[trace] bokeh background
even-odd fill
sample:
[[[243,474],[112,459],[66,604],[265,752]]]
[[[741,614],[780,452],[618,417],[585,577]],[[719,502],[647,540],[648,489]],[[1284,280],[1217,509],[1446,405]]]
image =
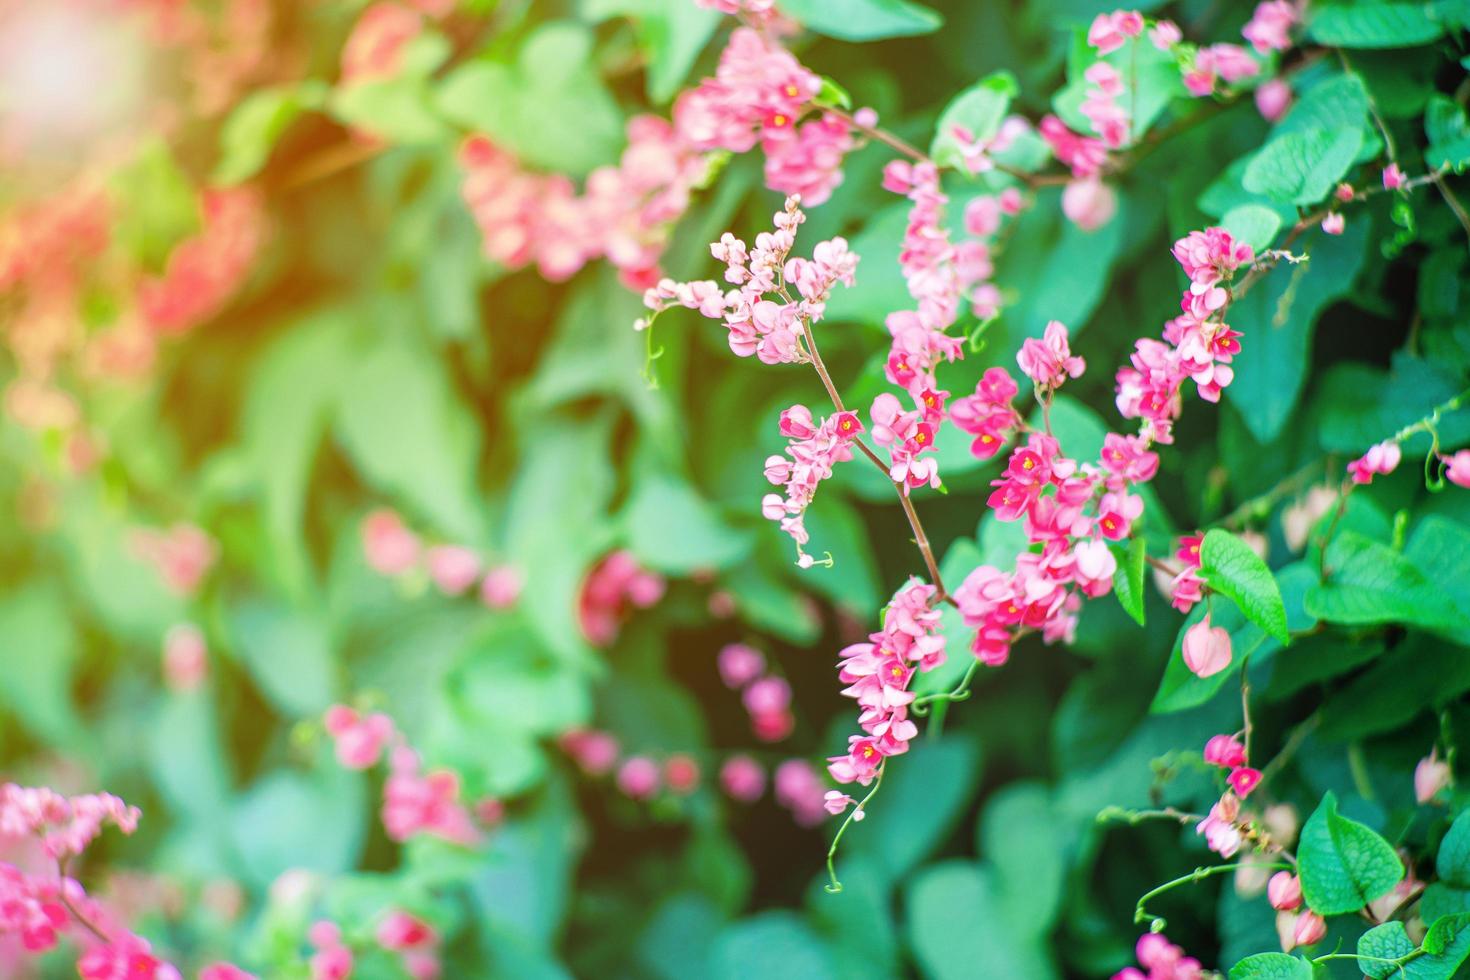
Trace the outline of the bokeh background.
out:
[[[0,454],[0,774],[26,784],[115,791],[145,812],[136,835],[103,839],[76,872],[178,963],[230,956],[264,976],[305,976],[306,925],[325,915],[367,936],[384,907],[408,907],[440,930],[447,977],[1099,977],[1131,962],[1136,897],[1204,861],[1203,845],[1174,825],[1098,825],[1100,810],[1160,800],[1210,802],[1208,777],[1168,756],[1235,724],[1233,693],[1172,713],[1148,713],[1180,623],[1155,593],[1142,630],[1111,600],[1089,604],[1073,647],[1023,643],[904,758],[838,858],[845,891],[826,894],[823,757],[841,750],[852,714],[832,673],[837,650],[875,628],[882,603],[920,565],[890,487],[855,465],[841,469],[807,519],[834,567],[802,571],[758,507],[781,408],[823,398],[811,373],[732,358],[721,330],[690,313],[666,315],[653,339],[633,330],[645,257],[516,255],[516,242],[485,242],[474,208],[477,133],[520,161],[488,182],[502,192],[517,172],[583,178],[620,160],[629,118],[665,114],[678,89],[712,71],[731,22],[684,0],[474,0],[365,5],[351,0],[0,0]],[[1458,390],[1467,364],[1462,241],[1446,208],[1399,213],[1382,201],[1313,253],[1312,276],[1273,329],[1278,290],[1239,314],[1251,342],[1224,406],[1189,412],[1158,481],[1157,541],[1218,518],[1316,459],[1329,461],[1247,524],[1278,558],[1297,550],[1280,517],[1346,459]],[[1050,319],[1064,320],[1094,371],[1069,389],[1054,418],[1069,447],[1099,444],[1113,417],[1110,368],[1173,313],[1181,282],[1167,245],[1240,200],[1228,168],[1271,130],[1247,96],[1153,147],[1118,184],[1114,219],[1087,233],[1062,217],[1058,187],[1042,189],[996,261],[1009,305],[945,382],[961,393]],[[804,62],[924,146],[947,99],[986,73],[1009,69],[1020,84],[1014,110],[1036,119],[1064,82],[1077,31],[1105,6],[1086,0],[935,4],[943,29],[901,3],[863,2],[918,21],[879,43],[855,43],[816,0],[790,8],[826,27],[790,41]],[[1459,659],[1385,727],[1358,701],[1322,698],[1321,684],[1375,653],[1342,646],[1328,670],[1284,670],[1259,678],[1262,741],[1324,704],[1279,793],[1284,804],[1372,778],[1382,812],[1413,803],[1409,774],[1442,722],[1429,708],[1470,686]],[[896,260],[908,205],[879,188],[886,147],[851,152],[842,183],[801,229],[805,243],[843,233],[862,256],[857,285],[831,302],[823,349],[852,404],[882,390],[886,313],[911,305]],[[428,834],[394,841],[378,816],[386,770],[343,768],[322,719],[334,703],[388,715],[428,770],[451,770],[474,824],[467,846]],[[699,187],[655,254],[677,278],[714,277],[707,242],[766,229],[781,197],[763,186],[759,154],[734,157]],[[950,575],[1016,552],[1015,528],[981,519],[991,470],[952,432],[938,453],[947,493],[918,496],[926,525]],[[1209,964],[1275,945],[1271,911],[1224,876],[1162,900],[1172,939]],[[1451,38],[1432,48],[1355,55],[1391,126],[1417,125],[1428,91],[1463,79]],[[1156,3],[1195,36],[1237,39],[1249,4]],[[1411,473],[1376,486],[1350,519],[1374,530],[1423,491]],[[737,643],[763,657],[757,694],[724,683],[718,654]],[[0,948],[0,974],[68,975],[69,963]],[[1425,502],[1414,513],[1470,522],[1465,494]],[[397,957],[361,957],[356,976],[404,976]],[[521,200],[567,193],[553,180],[518,188]],[[1445,421],[1447,445],[1470,435],[1461,419]],[[1371,761],[1343,753],[1369,739]]]

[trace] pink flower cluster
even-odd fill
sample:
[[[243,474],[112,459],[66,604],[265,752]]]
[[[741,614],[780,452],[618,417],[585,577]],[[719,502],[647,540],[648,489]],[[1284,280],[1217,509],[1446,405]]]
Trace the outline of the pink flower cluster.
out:
[[[1388,440],[1371,447],[1363,456],[1347,464],[1347,471],[1354,484],[1370,484],[1375,475],[1388,475],[1396,469],[1402,459],[1402,452],[1397,442],[1393,440]]]
[[[451,770],[441,769],[424,772],[421,760],[388,716],[381,713],[365,714],[341,704],[329,707],[323,716],[323,726],[334,742],[337,759],[344,768],[362,770],[374,767],[388,754],[390,773],[385,781],[381,817],[388,838],[402,842],[423,832],[466,847],[480,843],[483,834],[462,799],[459,776]],[[498,801],[488,798],[475,804],[475,812],[486,826],[498,821],[501,809]]]
[[[1081,357],[1073,356],[1070,351],[1069,334],[1066,326],[1054,319],[1045,326],[1042,338],[1026,338],[1017,356],[1019,366],[1038,388],[1052,390],[1059,388],[1067,378],[1078,378],[1085,370],[1085,362]]]
[[[622,625],[634,609],[649,609],[662,598],[666,588],[666,581],[662,576],[639,565],[632,553],[626,550],[616,550],[605,556],[589,570],[582,583],[578,599],[578,624],[587,641],[596,647],[606,647],[616,640]]]
[[[461,545],[447,544],[426,546],[394,510],[379,508],[369,513],[361,522],[360,531],[365,559],[373,570],[384,576],[398,578],[424,570],[440,592],[447,596],[458,596],[466,593],[478,582],[479,597],[487,607],[498,610],[513,607],[518,600],[522,586],[521,572],[509,564],[487,565],[474,550]]]
[[[773,795],[777,804],[790,812],[796,824],[803,827],[812,827],[822,822],[830,811],[826,804],[826,789],[818,771],[804,758],[794,758],[783,761],[776,767],[773,777]]]
[[[1250,20],[1242,30],[1242,34],[1260,55],[1265,55],[1272,51],[1284,51],[1291,47],[1290,30],[1301,22],[1301,13],[1297,5],[1289,0],[1265,0],[1257,5]]]
[[[7,783],[0,786],[0,837],[40,837],[47,854],[59,862],[81,854],[108,824],[126,834],[134,833],[141,815],[140,811],[113,795],[104,793],[66,797],[48,788],[33,788]]]
[[[77,971],[82,980],[181,980],[181,974],[176,968],[153,955],[150,944],[144,939],[132,934],[127,934],[110,943],[95,945],[86,951],[78,960]]]
[[[1185,956],[1181,948],[1170,943],[1162,934],[1150,933],[1142,936],[1136,945],[1135,954],[1141,968],[1129,967],[1113,975],[1112,980],[1201,980],[1205,976],[1198,961],[1193,958]]]
[[[1212,676],[1226,669],[1232,661],[1233,655],[1230,634],[1222,627],[1212,627],[1208,613],[1202,620],[1190,627],[1183,638],[1181,652],[1184,663],[1193,673],[1202,678]],[[1198,590],[1202,583],[1192,569],[1186,568],[1184,575],[1190,575],[1186,589],[1175,587],[1174,600],[1176,606],[1181,605],[1181,595],[1187,598],[1188,590]]]
[[[800,562],[804,567],[813,563],[802,549],[810,540],[804,524],[805,511],[813,499],[819,484],[832,475],[833,465],[852,459],[852,442],[865,429],[856,414],[851,412],[834,413],[818,423],[805,406],[795,405],[780,414],[780,433],[789,440],[785,456],[773,455],[766,459],[765,475],[772,484],[784,487],[785,495],[767,493],[762,500],[762,513],[767,519],[779,522],[780,526],[796,543]]]
[[[352,951],[343,941],[340,928],[332,921],[321,920],[312,924],[307,933],[308,942],[316,949],[309,961],[311,980],[346,980],[351,976],[355,963]]]
[[[204,633],[192,623],[182,623],[171,627],[165,635],[162,652],[162,667],[165,683],[172,691],[185,692],[197,690],[204,682],[208,674],[208,654]]]
[[[1234,84],[1259,74],[1260,66],[1247,50],[1237,45],[1221,43],[1199,48],[1195,53],[1192,65],[1183,75],[1184,85],[1192,96],[1203,97],[1213,94],[1219,81]]]
[[[1059,162],[1070,168],[1074,177],[1080,180],[1098,177],[1108,160],[1107,145],[1101,139],[1081,135],[1074,132],[1056,115],[1046,115],[1040,123],[1037,129]]]
[[[1174,243],[1173,254],[1191,281],[1181,300],[1181,315],[1166,323],[1163,342],[1146,338],[1137,341],[1131,367],[1121,368],[1116,375],[1117,406],[1125,418],[1143,418],[1142,434],[1152,442],[1172,442],[1172,424],[1181,411],[1180,388],[1185,379],[1193,379],[1201,397],[1213,402],[1233,379],[1232,358],[1240,349],[1239,334],[1222,320],[1230,300],[1229,284],[1238,269],[1255,261],[1250,245],[1235,240],[1226,229],[1216,227],[1194,232]]]
[[[884,168],[883,187],[906,196],[912,202],[898,260],[910,294],[917,302],[917,309],[892,312],[885,321],[893,340],[885,372],[888,380],[918,398],[921,392],[939,388],[935,372],[939,363],[962,357],[962,341],[944,333],[958,318],[963,303],[968,302],[979,315],[994,315],[999,296],[988,282],[994,270],[988,242],[973,238],[955,246],[944,224],[944,211],[949,199],[943,192],[937,167],[929,162],[914,164],[896,159]]]
[[[183,333],[218,314],[244,281],[265,235],[264,205],[259,193],[247,187],[204,190],[200,203],[203,225],[200,233],[176,246],[170,255],[162,277],[146,279],[138,286],[137,305],[154,332],[161,334]]]
[[[1441,455],[1440,460],[1444,466],[1444,477],[1458,486],[1470,488],[1470,450],[1461,450],[1453,454],[1447,455]]]
[[[828,759],[828,771],[838,783],[868,785],[877,777],[886,758],[907,752],[909,742],[917,733],[917,727],[907,714],[916,696],[908,687],[916,671],[927,672],[943,663],[947,653],[938,610],[931,607],[937,596],[936,587],[911,578],[894,596],[884,613],[881,629],[869,635],[869,641],[850,645],[840,652],[839,679],[848,686],[841,692],[860,705],[859,725],[864,734],[850,736],[847,753]]]
[[[840,237],[816,244],[811,259],[789,258],[797,228],[805,219],[796,197],[787,197],[783,210],[773,215],[774,231],[759,234],[752,249],[728,232],[710,246],[714,258],[727,264],[724,279],[739,288],[725,292],[712,280],[681,283],[664,279],[645,293],[644,303],[655,315],[675,305],[698,310],[703,316],[724,321],[731,350],[740,357],[757,356],[764,364],[799,363],[812,359],[802,342],[810,326],[822,319],[831,292],[837,284],[852,285],[858,258]],[[646,329],[652,318],[635,323],[635,329]],[[794,288],[799,298],[792,298],[788,287]]]
[[[1087,36],[1087,43],[1097,50],[1100,55],[1106,55],[1122,48],[1129,38],[1137,38],[1143,33],[1145,22],[1141,14],[1136,11],[1117,10],[1111,13],[1099,13],[1090,25]]]
[[[815,207],[828,200],[832,192],[843,180],[842,166],[845,156],[856,146],[851,126],[841,117],[828,113],[801,124],[790,138],[771,142],[766,147],[765,173],[766,185],[773,190],[801,199],[806,206]]]
[[[568,279],[590,261],[603,256],[617,268],[629,288],[645,288],[658,279],[658,263],[674,224],[688,208],[691,191],[707,176],[709,163],[705,155],[694,151],[666,120],[642,115],[628,121],[628,144],[617,167],[601,167],[590,175],[580,196],[568,178],[525,171],[513,156],[484,136],[471,137],[460,150],[460,164],[465,173],[461,192],[484,238],[484,251],[488,258],[515,269],[534,263],[543,277],[554,282]]]
[[[1233,736],[1221,734],[1210,738],[1204,747],[1203,758],[1206,763],[1228,770],[1227,780],[1233,792],[1241,799],[1247,798],[1263,778],[1259,770],[1249,767],[1245,745]]]
[[[736,28],[721,55],[715,77],[704,79],[698,86],[679,95],[673,107],[674,124],[681,136],[697,149],[743,153],[761,144],[768,154],[781,143],[794,139],[796,122],[821,89],[821,79],[801,65],[795,57],[753,28]]]
[[[218,546],[211,536],[197,525],[181,523],[164,530],[138,528],[130,534],[130,549],[136,557],[154,566],[166,586],[177,595],[189,597],[195,593],[218,557]]]
[[[59,934],[68,928],[70,920],[54,879],[28,875],[12,864],[0,862],[0,937],[11,935],[18,936],[27,952],[40,952],[50,949],[57,943]]]
[[[934,451],[936,434],[944,416],[944,402],[948,395],[947,391],[936,392],[926,388],[915,398],[917,409],[905,411],[897,397],[885,392],[876,396],[870,409],[875,443],[888,449],[890,457],[889,477],[907,494],[910,490],[927,484],[932,487],[939,487],[938,459],[922,455]]]
[[[435,980],[441,973],[439,954],[440,936],[432,926],[402,909],[391,909],[375,929],[375,937],[379,946],[386,951],[398,953],[404,970],[412,980]]]
[[[971,445],[971,453],[977,458],[988,459],[997,454],[1004,446],[1006,442],[1023,424],[1020,416],[1011,404],[1020,389],[1005,368],[993,367],[988,369],[977,384],[975,393],[956,400],[950,408],[950,417],[957,428],[976,437]]]
[[[1100,136],[1107,147],[1117,150],[1131,142],[1130,116],[1119,100],[1124,88],[1122,78],[1117,69],[1105,61],[1097,61],[1085,70],[1084,77],[1090,84],[1079,110],[1090,122],[1095,132]]]
[[[717,664],[722,680],[729,689],[742,691],[742,702],[750,716],[752,730],[757,737],[766,742],[778,742],[789,736],[794,726],[794,718],[790,710],[791,690],[789,683],[783,678],[766,672],[766,660],[761,652],[746,644],[728,644],[720,650],[717,656]]]

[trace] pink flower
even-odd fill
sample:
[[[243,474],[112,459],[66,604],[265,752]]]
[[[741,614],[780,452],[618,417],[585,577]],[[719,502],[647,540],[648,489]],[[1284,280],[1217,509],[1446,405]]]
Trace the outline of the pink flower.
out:
[[[1296,5],[1286,0],[1266,0],[1256,7],[1250,21],[1242,30],[1242,34],[1260,54],[1264,55],[1273,50],[1287,50],[1291,45],[1289,32],[1301,19]]]
[[[337,759],[347,769],[361,770],[376,765],[386,744],[394,738],[395,729],[391,719],[386,714],[376,713],[364,717],[352,708],[338,704],[327,709],[324,718],[324,728],[335,740]]]
[[[1231,769],[1244,765],[1247,760],[1244,745],[1230,735],[1221,734],[1211,737],[1207,742],[1203,752],[1204,762],[1224,768]]]
[[[1294,874],[1288,871],[1280,871],[1272,876],[1267,886],[1268,900],[1272,907],[1279,911],[1289,911],[1297,909],[1302,903],[1301,880]]]
[[[1453,483],[1462,487],[1470,488],[1470,449],[1465,449],[1448,456],[1441,456],[1441,462],[1445,465],[1444,477]]]
[[[824,807],[828,813],[834,816],[842,814],[848,807],[856,802],[853,797],[835,790],[824,793]],[[866,816],[864,809],[858,808],[854,812],[851,818],[855,821],[862,821]]]
[[[1309,910],[1305,910],[1298,915],[1293,930],[1293,947],[1310,946],[1319,942],[1326,936],[1327,928],[1325,921],[1321,915]]]
[[[728,759],[722,767],[720,773],[720,782],[725,793],[738,802],[751,803],[760,798],[764,790],[766,777],[764,769],[754,759],[744,755],[736,755]]]
[[[636,800],[647,800],[656,793],[660,784],[660,769],[654,761],[644,756],[633,756],[626,760],[617,773],[616,782],[620,791],[630,798]]]
[[[341,81],[346,84],[391,77],[400,70],[404,49],[422,30],[422,18],[417,12],[393,2],[377,2],[365,9],[356,22],[342,52]]]
[[[664,763],[663,781],[674,794],[687,795],[697,789],[700,779],[700,769],[697,762],[688,754],[678,753],[670,756]]]
[[[77,971],[82,980],[180,980],[181,975],[177,969],[152,955],[150,944],[141,937],[128,933],[109,944],[95,945],[85,952],[77,962]]]
[[[165,635],[162,655],[164,680],[170,689],[177,692],[187,692],[196,690],[202,685],[208,674],[207,648],[203,632],[196,626],[189,623],[181,623],[170,628]]]
[[[168,590],[187,598],[193,596],[218,557],[218,547],[213,538],[200,528],[191,524],[177,524],[164,531],[149,529],[138,529],[132,533],[130,542],[134,555],[154,566]]]
[[[642,568],[630,552],[621,550],[608,554],[589,571],[583,582],[578,605],[578,621],[584,636],[595,646],[603,647],[609,645],[617,638],[623,622],[635,608],[649,608],[662,597],[666,584],[662,576]]]
[[[365,557],[369,566],[378,573],[387,576],[396,576],[412,570],[418,563],[420,552],[419,539],[406,526],[394,510],[378,509],[367,515],[360,526]]]
[[[1071,168],[1074,178],[1083,179],[1098,176],[1107,160],[1107,147],[1102,140],[1077,134],[1072,131],[1055,115],[1046,115],[1040,122],[1038,131],[1048,144],[1059,162]]]
[[[765,669],[765,657],[761,652],[749,646],[737,643],[727,645],[720,650],[717,656],[718,669],[723,682],[728,688],[739,689],[759,677]]]
[[[1348,464],[1347,471],[1353,482],[1357,484],[1370,484],[1375,475],[1386,475],[1394,471],[1401,460],[1402,452],[1397,442],[1389,440],[1371,447],[1364,456]]]
[[[1210,627],[1210,619],[1208,614],[1186,632],[1183,642],[1183,658],[1189,669],[1198,676],[1202,678],[1211,676],[1224,670],[1230,665],[1232,658],[1230,635],[1223,627]]]
[[[620,751],[619,743],[611,734],[597,730],[575,729],[562,735],[559,741],[561,747],[578,765],[587,774],[593,776],[603,775],[610,771],[616,762]]]
[[[1403,187],[1406,182],[1406,178],[1397,163],[1391,163],[1382,171],[1382,182],[1385,190],[1395,190]]]
[[[1345,229],[1345,216],[1340,212],[1332,212],[1323,218],[1321,224],[1321,228],[1324,233],[1331,235],[1342,235]]]
[[[309,961],[311,980],[346,980],[351,976],[354,966],[354,958],[350,949],[342,944],[340,929],[333,923],[327,920],[319,920],[308,929],[308,941],[318,950]]]
[[[510,565],[496,565],[487,570],[480,587],[480,599],[487,607],[497,610],[509,609],[517,603],[523,586],[523,579],[518,569]]]
[[[1260,782],[1263,774],[1258,770],[1243,766],[1233,770],[1228,777],[1228,782],[1237,796],[1243,799],[1247,797]]]
[[[1136,945],[1135,954],[1141,967],[1149,971],[1146,975],[1140,969],[1129,967],[1115,974],[1111,980],[1200,980],[1202,973],[1199,962],[1193,958],[1184,956],[1182,948],[1168,942],[1161,934],[1147,933],[1140,938]]]
[[[375,934],[378,944],[384,949],[392,951],[401,951],[436,945],[438,941],[438,936],[435,930],[428,924],[401,909],[392,909],[379,924]]]
[[[791,811],[794,819],[800,826],[813,826],[822,822],[826,815],[825,804],[825,790],[818,774],[805,759],[790,759],[781,763],[775,770],[773,792],[776,802],[781,806]]]
[[[815,207],[825,202],[843,179],[842,165],[846,154],[856,146],[846,121],[834,115],[825,114],[819,118],[804,123],[797,129],[793,138],[775,141],[768,147],[765,165],[766,184],[769,188],[785,194],[799,196],[805,207]]]
[[[1239,800],[1227,791],[1212,807],[1206,818],[1200,821],[1196,828],[1196,834],[1205,837],[1208,848],[1226,858],[1231,858],[1239,849],[1245,840],[1236,822],[1239,816]]]
[[[430,548],[426,554],[426,561],[430,577],[441,592],[447,595],[456,596],[464,593],[479,579],[481,571],[481,561],[473,550],[461,546],[445,545]]]
[[[1042,339],[1026,338],[1017,357],[1021,370],[1040,387],[1054,389],[1060,386],[1068,377],[1075,378],[1080,376],[1086,368],[1083,358],[1071,356],[1067,328],[1057,320],[1047,323]]]
[[[1098,14],[1090,26],[1087,37],[1088,44],[1094,47],[1100,55],[1106,55],[1121,48],[1129,37],[1137,37],[1143,32],[1144,24],[1142,16],[1136,11],[1120,11]]]
[[[1171,49],[1182,40],[1182,32],[1178,25],[1170,20],[1160,20],[1149,31],[1149,39],[1158,50],[1167,51]]]
[[[393,753],[391,773],[385,783],[381,816],[385,831],[391,840],[402,842],[423,832],[463,846],[479,843],[481,835],[460,799],[460,784],[458,775],[448,770],[438,770],[422,773],[419,758],[411,749],[402,746]]]
[[[1279,78],[1275,78],[1262,83],[1255,91],[1254,97],[1257,108],[1262,117],[1269,122],[1276,122],[1285,114],[1290,105],[1293,94],[1289,83]]]
[[[1416,800],[1421,804],[1433,802],[1440,792],[1452,784],[1453,779],[1450,765],[1437,757],[1437,746],[1428,756],[1420,760],[1415,769],[1414,776],[1414,785]]]
[[[1083,231],[1092,232],[1108,224],[1116,214],[1117,202],[1116,195],[1110,186],[1095,178],[1070,181],[1062,193],[1062,209],[1067,218]]]

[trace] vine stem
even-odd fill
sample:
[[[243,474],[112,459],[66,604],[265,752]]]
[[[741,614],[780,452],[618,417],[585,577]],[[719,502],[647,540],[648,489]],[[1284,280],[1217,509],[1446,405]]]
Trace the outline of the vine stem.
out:
[[[858,819],[858,813],[865,813],[865,807],[881,787],[883,776],[886,770],[886,762],[879,769],[873,785],[847,816],[833,838],[827,856],[827,867],[830,883],[824,887],[827,892],[832,894],[841,893],[843,887],[835,872],[835,856],[843,836],[849,825]]]
[[[103,930],[94,923],[73,904],[66,893],[66,882],[68,878],[65,860],[58,860],[57,867],[59,880],[58,895],[61,903],[80,924],[103,944],[110,945],[112,941]]]
[[[938,692],[917,698],[911,703],[910,707],[916,715],[922,716],[928,712],[928,705],[937,702],[945,703],[966,700],[970,695],[969,687],[980,665],[980,661],[976,658],[970,665],[960,681],[953,690],[946,692]]]
[[[1162,918],[1148,914],[1146,910],[1146,903],[1151,899],[1183,885],[1196,883],[1206,878],[1245,867],[1256,869],[1270,869],[1291,870],[1291,865],[1281,862],[1264,865],[1253,863],[1239,862],[1230,864],[1196,868],[1193,872],[1158,886],[1141,896],[1136,904],[1134,922],[1139,925],[1152,919],[1156,924],[1165,922]],[[1163,925],[1158,925],[1154,931],[1160,931]]]
[[[930,542],[905,486],[891,479],[888,468],[863,439],[859,438],[854,441],[867,457],[884,475],[894,487],[913,534],[913,539],[923,558],[931,582],[937,591],[936,602],[954,602],[944,584]],[[820,355],[811,322],[806,322],[804,332],[811,361],[838,413],[847,411],[839,393]]]

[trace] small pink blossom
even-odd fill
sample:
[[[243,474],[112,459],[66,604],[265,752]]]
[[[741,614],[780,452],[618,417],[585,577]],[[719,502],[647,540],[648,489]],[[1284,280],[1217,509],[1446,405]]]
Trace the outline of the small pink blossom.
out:
[[[1144,27],[1143,17],[1138,12],[1120,10],[1110,13],[1102,13],[1097,15],[1088,30],[1087,41],[1101,55],[1106,55],[1121,48],[1129,37],[1137,37],[1142,34]]]
[[[1260,54],[1265,55],[1272,51],[1283,51],[1291,47],[1290,31],[1301,19],[1297,6],[1288,0],[1266,0],[1257,5],[1251,19],[1242,30],[1242,34]]]
[[[791,812],[796,822],[802,826],[813,826],[820,823],[826,816],[824,787],[820,778],[809,762],[804,759],[789,759],[777,766],[773,781],[773,793],[777,803]]]
[[[653,796],[658,790],[660,783],[660,774],[658,765],[651,759],[645,756],[632,756],[625,761],[617,773],[616,782],[620,791],[630,798],[636,800],[644,800]]]
[[[1284,116],[1291,103],[1293,96],[1290,84],[1283,79],[1273,78],[1264,82],[1255,90],[1254,99],[1258,110],[1262,117],[1269,122],[1275,122]]]
[[[560,746],[587,775],[599,776],[611,771],[619,756],[620,746],[615,737],[606,732],[588,729],[575,729],[562,735],[559,741]]]
[[[1370,484],[1374,476],[1391,474],[1401,462],[1402,452],[1397,442],[1389,440],[1371,447],[1364,456],[1348,464],[1347,471],[1353,482],[1357,484]]]
[[[400,70],[405,48],[422,30],[422,18],[417,12],[393,2],[377,2],[366,8],[359,17],[342,51],[341,81],[347,84],[392,77]]]
[[[150,944],[140,937],[129,933],[108,943],[93,946],[77,960],[77,971],[82,980],[182,980],[178,970],[152,954]]]
[[[745,644],[734,643],[727,645],[720,650],[717,656],[717,665],[722,680],[726,687],[733,689],[740,689],[763,674],[766,662],[764,655],[759,651]]]
[[[1083,231],[1091,232],[1105,226],[1114,218],[1117,208],[1117,197],[1111,187],[1094,177],[1086,180],[1074,180],[1068,183],[1063,192],[1062,207],[1064,215]]]
[[[375,932],[375,937],[378,943],[383,949],[397,952],[436,945],[438,941],[438,935],[431,926],[402,909],[392,909],[379,924]]]
[[[203,580],[218,558],[218,547],[214,539],[202,529],[192,524],[177,524],[165,530],[139,529],[132,532],[130,544],[136,556],[154,566],[167,588],[177,595],[189,597],[195,594]]]
[[[479,842],[481,837],[460,797],[460,783],[458,775],[448,769],[422,772],[419,757],[410,749],[401,746],[393,752],[391,772],[385,783],[381,816],[385,831],[391,840],[403,842],[422,832],[465,847]]]
[[[497,610],[509,609],[516,605],[523,587],[523,578],[519,570],[510,564],[490,566],[480,584],[480,599],[487,607]]]
[[[675,753],[664,762],[663,781],[670,791],[678,795],[688,795],[698,788],[701,774],[699,765],[693,757],[683,753]]]
[[[1220,734],[1212,737],[1207,741],[1203,752],[1204,762],[1231,770],[1244,765],[1247,760],[1245,746],[1231,735]]]
[[[1079,377],[1085,369],[1084,359],[1071,355],[1067,327],[1054,319],[1046,325],[1042,339],[1026,338],[1016,358],[1021,370],[1041,388],[1056,389],[1067,379]]]
[[[1397,163],[1391,163],[1382,171],[1382,181],[1384,189],[1391,191],[1404,187],[1407,179]]]
[[[463,594],[480,578],[481,562],[479,557],[472,549],[455,545],[442,545],[429,548],[425,556],[429,575],[437,588],[446,595],[455,596]]]
[[[720,775],[721,786],[726,794],[738,802],[751,803],[759,799],[764,791],[766,777],[764,769],[751,756],[737,755],[729,758],[721,768]]]
[[[324,715],[324,727],[335,741],[337,759],[344,768],[358,770],[370,768],[378,762],[386,745],[394,738],[396,731],[392,721],[387,715],[379,713],[363,716],[350,707],[338,704],[329,708]]]
[[[1241,766],[1234,769],[1228,776],[1228,781],[1235,794],[1242,799],[1248,797],[1264,776],[1260,771],[1246,766]]]
[[[1345,227],[1345,216],[1340,212],[1334,211],[1325,216],[1321,223],[1321,228],[1324,233],[1331,235],[1340,235],[1344,233]]]
[[[1441,462],[1445,465],[1444,477],[1458,486],[1470,488],[1470,449],[1466,449],[1447,456],[1440,456]]]
[[[1157,22],[1154,27],[1149,30],[1148,35],[1151,42],[1158,50],[1169,51],[1183,39],[1182,31],[1176,23],[1171,20],[1164,19]]]
[[[1415,769],[1413,778],[1416,800],[1421,804],[1431,803],[1446,788],[1453,783],[1452,771],[1447,762],[1439,758],[1436,746],[1428,756],[1420,760]]]
[[[1291,911],[1301,907],[1302,895],[1300,879],[1289,871],[1280,871],[1272,876],[1267,886],[1268,900],[1272,907],[1279,911]]]
[[[205,637],[198,627],[190,623],[181,623],[170,628],[165,635],[162,654],[164,680],[171,690],[182,693],[197,690],[203,683],[208,675],[208,661]]]
[[[1183,642],[1183,658],[1189,669],[1198,676],[1202,678],[1211,676],[1227,668],[1233,659],[1229,632],[1221,627],[1211,627],[1210,619],[1207,615],[1186,632]]]
[[[388,509],[378,509],[367,515],[361,524],[361,534],[366,561],[373,570],[385,576],[398,576],[411,570],[417,565],[420,555],[419,538],[408,529],[396,512]]]
[[[848,807],[857,802],[853,797],[835,790],[827,792],[824,796],[824,807],[829,814],[835,816],[844,813]],[[865,811],[859,807],[852,815],[853,821],[862,821],[865,817]]]

